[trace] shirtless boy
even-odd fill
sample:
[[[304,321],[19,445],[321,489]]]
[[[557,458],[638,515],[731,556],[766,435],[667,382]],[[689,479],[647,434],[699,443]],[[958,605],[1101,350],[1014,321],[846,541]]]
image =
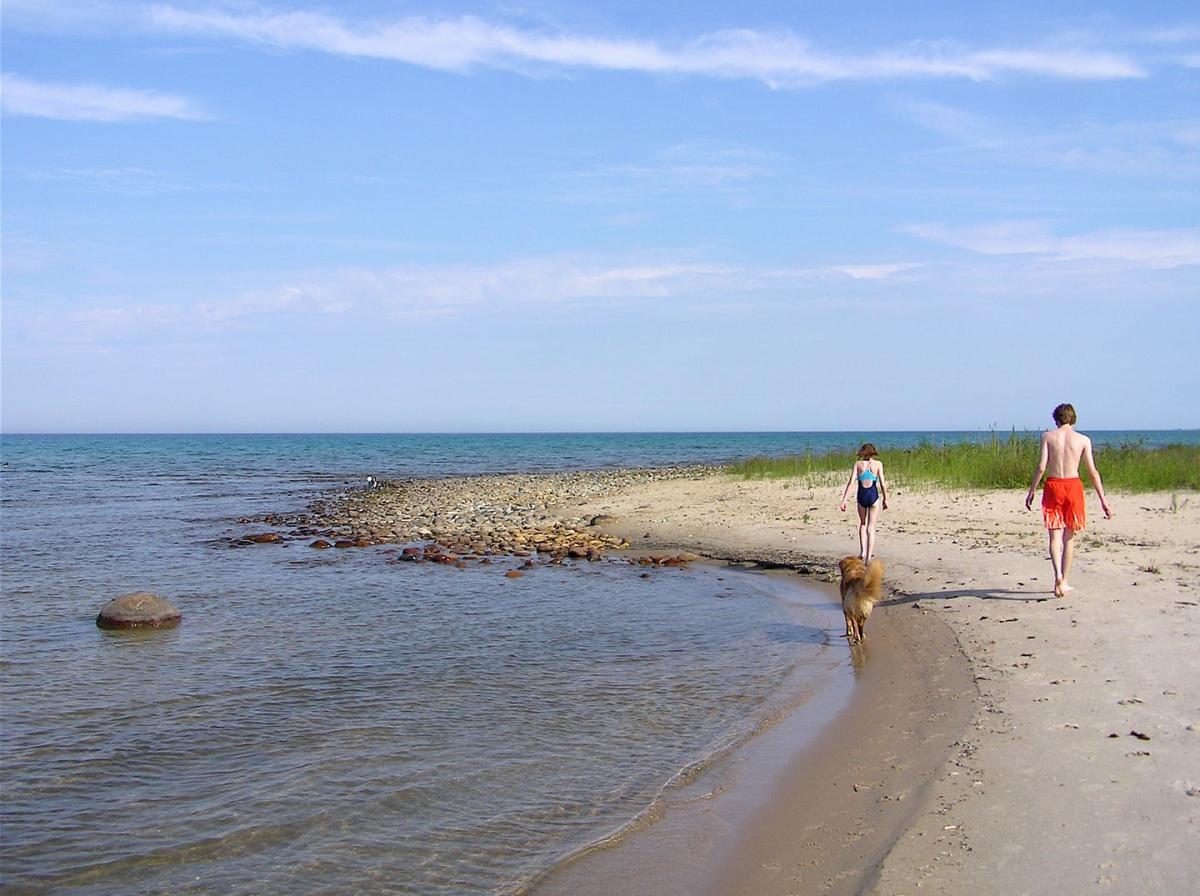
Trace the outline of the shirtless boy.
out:
[[[1074,589],[1067,582],[1073,555],[1073,535],[1085,527],[1085,499],[1079,469],[1081,460],[1085,463],[1106,518],[1112,518],[1112,511],[1106,500],[1100,475],[1094,464],[1091,439],[1073,430],[1077,417],[1072,404],[1061,404],[1053,410],[1053,418],[1058,428],[1041,434],[1040,459],[1025,501],[1027,509],[1031,509],[1037,487],[1043,474],[1047,475],[1042,497],[1043,518],[1049,533],[1049,547],[1054,576],[1054,594],[1060,598]]]

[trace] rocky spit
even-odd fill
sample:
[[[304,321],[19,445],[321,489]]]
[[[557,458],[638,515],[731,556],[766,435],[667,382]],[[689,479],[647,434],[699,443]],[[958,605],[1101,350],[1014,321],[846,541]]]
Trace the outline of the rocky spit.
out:
[[[647,482],[683,478],[698,478],[716,473],[719,467],[693,466],[536,474],[507,474],[384,481],[376,487],[353,490],[312,503],[303,514],[240,519],[241,524],[261,523],[269,529],[250,532],[232,541],[237,546],[305,541],[313,549],[344,549],[388,545],[404,545],[396,560],[428,561],[461,565],[470,560],[488,562],[491,557],[522,557],[560,563],[565,558],[599,560],[609,551],[630,548],[629,542],[601,530],[606,518],[572,516],[569,508],[613,492]],[[696,559],[694,555],[651,555],[639,561],[670,565]]]

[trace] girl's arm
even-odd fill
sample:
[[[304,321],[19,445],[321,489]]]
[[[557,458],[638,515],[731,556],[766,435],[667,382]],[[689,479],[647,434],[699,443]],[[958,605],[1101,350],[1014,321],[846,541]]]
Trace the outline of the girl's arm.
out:
[[[848,504],[848,497],[851,489],[855,482],[857,469],[857,462],[852,469],[850,477],[844,491],[840,506],[841,511],[845,511]]]
[[[882,461],[880,461],[879,474],[879,485],[882,503],[882,509],[886,510],[888,507],[887,490]]]

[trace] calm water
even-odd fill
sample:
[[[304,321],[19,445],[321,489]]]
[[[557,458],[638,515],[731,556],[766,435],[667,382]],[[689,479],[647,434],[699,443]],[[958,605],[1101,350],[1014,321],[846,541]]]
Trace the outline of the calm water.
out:
[[[387,548],[318,553],[299,545],[231,549],[224,540],[245,530],[236,518],[266,511],[295,511],[319,495],[358,485],[368,473],[386,477],[722,461],[752,454],[844,447],[867,437],[882,446],[910,444],[930,433],[462,436],[5,436],[2,441],[3,604],[0,625],[4,796],[0,878],[8,892],[145,893],[509,893],[565,855],[636,821],[656,805],[683,770],[711,761],[811,690],[835,685],[849,675],[837,615],[823,598],[744,574],[707,569],[655,571],[648,581],[620,562],[540,569],[519,580],[503,579],[503,565],[462,570],[389,563]],[[145,588],[168,596],[186,615],[179,630],[109,634],[93,626],[98,607],[117,594]],[[1181,441],[1177,434],[1139,434],[1144,441]]]

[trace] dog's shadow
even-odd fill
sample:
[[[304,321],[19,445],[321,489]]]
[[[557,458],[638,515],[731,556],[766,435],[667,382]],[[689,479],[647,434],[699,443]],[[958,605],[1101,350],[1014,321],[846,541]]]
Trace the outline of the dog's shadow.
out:
[[[1043,602],[1055,599],[1052,592],[1033,592],[1024,590],[1004,589],[997,588],[991,589],[953,589],[920,593],[898,594],[884,601],[880,602],[879,606],[900,606],[912,604],[922,601],[948,601],[960,598],[973,597],[988,600],[1002,600],[1022,602]]]

